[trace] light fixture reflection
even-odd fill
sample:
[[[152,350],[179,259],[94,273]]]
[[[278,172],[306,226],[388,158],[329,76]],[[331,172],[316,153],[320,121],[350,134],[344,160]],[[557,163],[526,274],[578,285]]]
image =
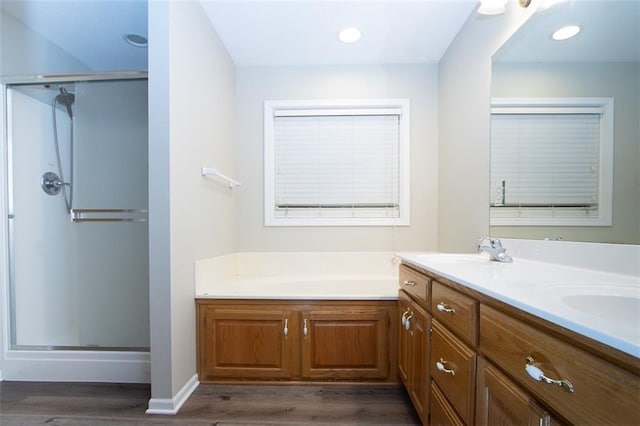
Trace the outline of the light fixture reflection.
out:
[[[505,7],[507,0],[481,0],[481,3],[477,11],[479,14],[486,15],[495,15],[500,14],[505,12]]]

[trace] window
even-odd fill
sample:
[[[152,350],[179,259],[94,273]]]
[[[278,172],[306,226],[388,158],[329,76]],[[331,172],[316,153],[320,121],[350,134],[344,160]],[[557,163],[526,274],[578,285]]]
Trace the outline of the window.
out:
[[[570,98],[542,99],[494,99],[492,103],[491,130],[491,226],[521,225],[568,226],[610,226],[612,205],[613,100],[609,98]]]
[[[409,100],[383,100],[335,101],[265,101],[265,226],[376,226],[409,225]]]

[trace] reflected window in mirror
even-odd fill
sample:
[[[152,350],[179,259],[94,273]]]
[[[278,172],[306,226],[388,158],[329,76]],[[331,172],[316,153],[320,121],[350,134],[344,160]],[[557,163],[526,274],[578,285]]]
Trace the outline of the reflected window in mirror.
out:
[[[495,98],[492,102],[491,125],[491,203],[490,214],[491,226],[610,226],[612,221],[613,98]]]

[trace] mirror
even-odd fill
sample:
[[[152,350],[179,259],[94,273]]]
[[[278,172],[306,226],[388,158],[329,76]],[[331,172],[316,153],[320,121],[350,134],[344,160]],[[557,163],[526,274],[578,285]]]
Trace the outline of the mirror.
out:
[[[565,0],[545,8],[543,4],[494,56],[492,66],[492,97],[495,103],[501,98],[613,98],[613,158],[610,172],[612,176],[612,225],[586,226],[513,225],[497,226],[494,219],[490,229],[491,236],[528,239],[559,238],[564,240],[615,243],[640,244],[640,29],[640,2],[636,0]],[[552,40],[551,34],[561,26],[580,25],[582,31],[575,37],[561,41]],[[493,200],[496,190],[492,182],[491,188]],[[492,173],[496,170],[493,166],[494,157],[492,153]],[[496,210],[492,206],[492,215]]]

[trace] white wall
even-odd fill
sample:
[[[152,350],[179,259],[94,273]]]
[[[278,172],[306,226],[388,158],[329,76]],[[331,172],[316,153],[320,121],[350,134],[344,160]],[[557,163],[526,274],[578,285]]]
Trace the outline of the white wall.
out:
[[[74,73],[91,70],[88,66],[65,51],[29,28],[10,14],[0,9],[0,76],[24,76],[53,73]]]
[[[234,66],[198,1],[169,2],[155,1],[149,3],[150,119],[150,192],[151,352],[152,398],[149,409],[159,411],[177,409],[186,386],[193,382],[196,370],[194,280],[194,261],[235,251],[235,193],[222,183],[200,175],[200,167],[204,165],[217,167],[226,174],[235,175],[233,155],[234,125]]]
[[[640,84],[640,69],[638,63],[558,64],[494,64],[493,69],[492,96],[500,97],[614,97],[614,160],[613,193],[613,225],[608,227],[492,227],[491,234],[497,236],[516,238],[542,239],[549,236],[561,236],[564,240],[640,244],[640,194],[638,190],[640,147],[640,135],[638,125],[640,115],[638,95]]]
[[[236,91],[236,162],[237,178],[244,184],[238,191],[238,213],[237,230],[239,251],[358,251],[425,250],[436,249],[437,214],[435,206],[437,202],[437,118],[438,114],[437,65],[402,65],[392,66],[368,65],[363,66],[308,67],[242,67],[237,70]],[[411,105],[411,226],[394,228],[390,227],[263,227],[263,104],[265,100],[288,99],[349,99],[353,98],[410,98]]]
[[[478,237],[489,234],[489,159],[491,79],[491,57],[497,50],[522,24],[533,12],[541,1],[534,0],[528,9],[521,8],[516,1],[508,1],[506,14],[494,16],[483,16],[472,13],[439,63],[439,177],[438,220],[438,250],[450,252],[470,252],[475,250]]]

